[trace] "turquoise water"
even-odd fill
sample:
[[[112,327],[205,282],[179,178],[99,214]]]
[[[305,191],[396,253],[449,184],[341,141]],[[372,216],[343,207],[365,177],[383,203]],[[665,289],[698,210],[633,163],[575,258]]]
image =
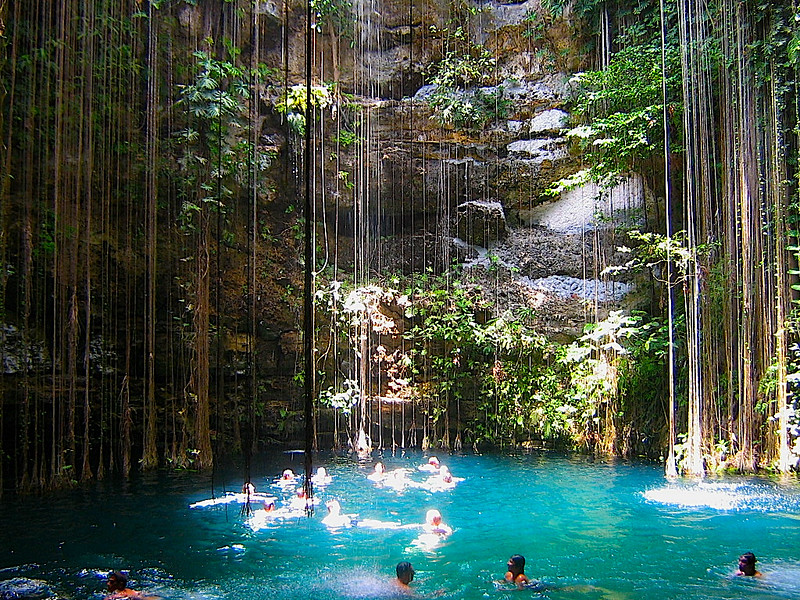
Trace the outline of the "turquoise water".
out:
[[[101,482],[86,488],[38,497],[0,500],[0,581],[20,577],[45,581],[57,598],[101,599],[105,588],[104,575],[111,569],[130,570],[132,587],[165,599],[222,600],[311,598],[329,600],[397,596],[390,582],[397,561],[410,560],[417,574],[412,586],[417,596],[456,599],[582,598],[673,599],[755,599],[800,598],[800,485],[795,477],[785,482],[760,478],[707,479],[703,482],[666,482],[660,465],[594,461],[584,458],[543,455],[437,455],[460,480],[452,490],[436,491],[416,487],[397,491],[366,479],[375,461],[360,464],[346,458],[318,457],[334,478],[329,486],[315,489],[319,500],[339,499],[344,513],[358,513],[358,518],[409,525],[422,522],[428,509],[437,508],[454,533],[432,548],[418,545],[420,529],[407,528],[384,529],[356,527],[330,531],[321,521],[327,510],[321,505],[313,516],[272,522],[265,529],[253,530],[237,504],[190,509],[190,504],[213,496],[208,474],[174,473],[146,476],[131,483]],[[287,467],[300,471],[303,463],[296,454],[262,457],[250,472],[258,490],[288,496],[270,484]],[[542,588],[518,591],[497,584],[512,553],[522,553],[527,559],[526,573],[544,584]],[[411,480],[422,483],[427,475],[415,470],[429,455],[418,452],[378,456],[389,468],[412,468]],[[739,553],[754,551],[764,579],[731,578]],[[213,495],[240,489],[245,475],[239,468],[215,473]]]

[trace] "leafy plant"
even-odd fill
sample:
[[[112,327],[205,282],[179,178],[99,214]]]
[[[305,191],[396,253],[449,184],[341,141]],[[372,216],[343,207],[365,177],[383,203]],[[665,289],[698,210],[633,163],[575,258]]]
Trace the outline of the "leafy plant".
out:
[[[307,87],[304,83],[288,87],[285,93],[275,104],[276,110],[281,114],[285,114],[291,128],[299,135],[304,135],[306,124],[306,116],[309,106],[309,100],[307,96]],[[310,106],[323,110],[333,103],[330,86],[311,86]]]
[[[573,80],[577,87],[574,111],[580,123],[566,134],[581,148],[589,165],[585,178],[607,185],[612,185],[621,174],[627,172],[659,153],[664,153],[664,111],[660,46],[653,45],[637,45],[628,47],[616,53],[605,70],[579,73]],[[667,86],[669,102],[667,109],[670,119],[671,151],[679,151],[679,140],[681,105],[675,99],[680,98],[680,66],[678,49],[670,48],[667,54]],[[574,180],[564,179],[552,186],[551,192],[574,185]]]

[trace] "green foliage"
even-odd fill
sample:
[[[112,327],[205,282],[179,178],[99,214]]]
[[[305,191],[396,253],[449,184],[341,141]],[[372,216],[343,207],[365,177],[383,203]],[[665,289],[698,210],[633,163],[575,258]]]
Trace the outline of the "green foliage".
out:
[[[428,98],[428,102],[434,110],[434,117],[440,124],[469,129],[479,129],[492,120],[506,117],[510,103],[503,95],[503,86],[491,87],[495,76],[495,60],[490,51],[483,46],[470,43],[467,39],[464,30],[459,27],[452,34],[456,49],[448,50],[442,59],[430,67],[428,71],[429,82],[437,87]]]
[[[463,91],[440,87],[435,90],[427,100],[434,110],[434,118],[442,125],[449,125],[469,130],[481,129],[487,124],[497,120],[506,118],[510,105],[510,101],[504,97],[504,89],[501,85],[495,88],[479,88],[469,91]]]
[[[179,219],[184,230],[191,231],[197,227],[197,218],[206,209],[224,212],[227,199],[233,197],[236,189],[248,184],[253,173],[260,193],[265,193],[263,175],[274,157],[273,153],[253,146],[246,133],[247,103],[250,99],[251,79],[261,83],[270,71],[261,65],[253,71],[236,65],[230,61],[217,60],[205,51],[196,51],[193,56],[197,59],[193,83],[179,86],[180,96],[176,105],[184,109],[187,115],[187,127],[176,134],[182,153],[178,161],[183,181],[181,188],[183,198]],[[224,44],[232,61],[240,52],[227,40]]]
[[[675,275],[680,278],[685,278],[706,272],[703,263],[708,261],[711,254],[717,247],[719,243],[697,244],[693,250],[687,245],[687,232],[681,231],[673,234],[671,238],[661,234],[652,232],[640,232],[635,230],[627,232],[633,247],[624,246],[617,249],[622,253],[630,255],[631,259],[625,265],[608,267],[602,274],[611,274],[628,271],[650,270],[653,275],[662,275],[668,260],[672,265]]]
[[[314,13],[314,19],[313,26],[315,30],[321,33],[326,25],[333,27],[338,35],[353,38],[355,19],[353,13],[352,3],[348,0],[310,0],[312,12]]]
[[[333,387],[329,387],[319,393],[319,400],[323,406],[327,406],[340,411],[345,415],[349,415],[360,398],[360,391],[358,386],[358,382],[350,379],[345,379],[340,386],[340,391],[336,391]]]
[[[358,136],[353,132],[345,129],[341,129],[338,133],[333,140],[336,144],[344,148],[346,148],[354,144],[359,141]]]
[[[305,135],[306,117],[308,110],[307,85],[299,84],[288,88],[285,93],[275,104],[276,110],[281,114],[285,114],[291,128],[299,135]],[[311,86],[311,106],[320,109],[328,108],[333,102],[330,85],[325,86]]]
[[[605,70],[580,73],[573,79],[578,86],[574,110],[581,123],[566,134],[580,146],[590,166],[587,172],[591,180],[606,184],[612,183],[619,174],[633,169],[636,164],[647,160],[664,149],[664,138],[661,51],[656,45],[641,45],[629,47],[615,54]],[[668,98],[680,98],[680,66],[678,50],[670,49],[667,55],[667,72],[672,74],[667,79]],[[680,123],[680,105],[673,100],[666,109],[670,117],[671,133],[677,131]],[[553,187],[565,187],[564,180]],[[676,141],[672,143],[672,150],[678,149]]]

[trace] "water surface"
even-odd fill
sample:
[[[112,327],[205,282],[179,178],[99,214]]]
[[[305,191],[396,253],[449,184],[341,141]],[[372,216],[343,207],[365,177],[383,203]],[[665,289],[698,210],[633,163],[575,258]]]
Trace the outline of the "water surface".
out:
[[[738,478],[710,479],[700,482],[667,482],[659,465],[545,455],[437,455],[461,481],[451,490],[437,491],[414,487],[400,491],[377,485],[367,478],[375,461],[358,463],[348,458],[321,456],[318,460],[334,477],[329,486],[315,490],[319,500],[338,499],[344,512],[358,514],[357,518],[407,526],[422,522],[428,509],[437,508],[454,533],[433,547],[420,544],[420,529],[354,527],[330,531],[321,521],[327,510],[322,506],[310,517],[279,520],[254,530],[237,503],[191,510],[191,503],[240,489],[246,474],[238,467],[203,475],[183,472],[148,475],[129,483],[107,481],[61,493],[0,501],[0,581],[21,577],[46,582],[55,597],[100,600],[105,590],[105,574],[112,569],[130,571],[132,588],[168,599],[220,600],[313,598],[324,600],[397,597],[391,582],[396,562],[408,559],[418,573],[412,586],[417,596],[456,599],[582,598],[714,600],[800,598],[800,486],[796,479]],[[270,486],[286,467],[302,471],[302,457],[283,453],[259,459],[250,472],[257,489],[287,500],[293,491]],[[502,578],[509,555],[521,552],[527,559],[526,574],[542,583],[535,589],[516,591],[495,582]],[[390,468],[409,468],[414,482],[424,482],[427,475],[415,469],[430,456],[419,451],[377,456]],[[732,577],[739,553],[754,551],[764,579]]]

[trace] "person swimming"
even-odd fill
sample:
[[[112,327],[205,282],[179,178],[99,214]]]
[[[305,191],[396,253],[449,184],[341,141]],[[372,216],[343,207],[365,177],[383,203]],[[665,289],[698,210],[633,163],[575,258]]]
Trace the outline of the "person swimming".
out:
[[[311,478],[312,484],[319,486],[324,486],[332,482],[332,478],[326,471],[325,467],[321,466],[317,468],[315,474]]]
[[[366,477],[372,481],[378,482],[383,480],[386,476],[386,471],[385,467],[382,462],[377,462],[374,467],[373,472]]]
[[[735,573],[736,576],[744,576],[763,577],[762,573],[756,569],[756,565],[757,559],[752,552],[746,552],[739,557],[738,564],[738,569]]]
[[[452,532],[452,528],[442,522],[442,515],[438,510],[434,509],[427,510],[425,522],[423,525],[423,529],[425,533],[436,534],[443,536],[449,536]]]
[[[434,472],[438,472],[441,466],[439,460],[436,456],[431,456],[426,464],[419,465],[417,469],[421,471]]]
[[[504,579],[508,582],[516,585],[519,590],[529,585],[530,581],[524,572],[525,562],[525,557],[519,554],[516,554],[511,556],[507,563],[508,570],[505,575]]]
[[[355,515],[341,513],[341,504],[336,500],[329,500],[326,504],[329,513],[321,520],[323,524],[330,528],[352,527],[355,523]]]
[[[413,580],[415,572],[410,562],[402,561],[396,565],[396,578],[395,583],[404,590],[410,590],[409,584]]]
[[[158,598],[157,596],[145,596],[138,592],[128,587],[128,577],[120,571],[114,571],[108,574],[107,583],[107,589],[109,594],[105,596],[104,600],[116,600],[126,598],[131,598],[141,600],[154,600]]]
[[[315,497],[311,498],[308,497],[305,488],[299,487],[295,490],[295,495],[288,501],[288,506],[291,511],[306,511],[317,505],[319,503],[319,499]]]

